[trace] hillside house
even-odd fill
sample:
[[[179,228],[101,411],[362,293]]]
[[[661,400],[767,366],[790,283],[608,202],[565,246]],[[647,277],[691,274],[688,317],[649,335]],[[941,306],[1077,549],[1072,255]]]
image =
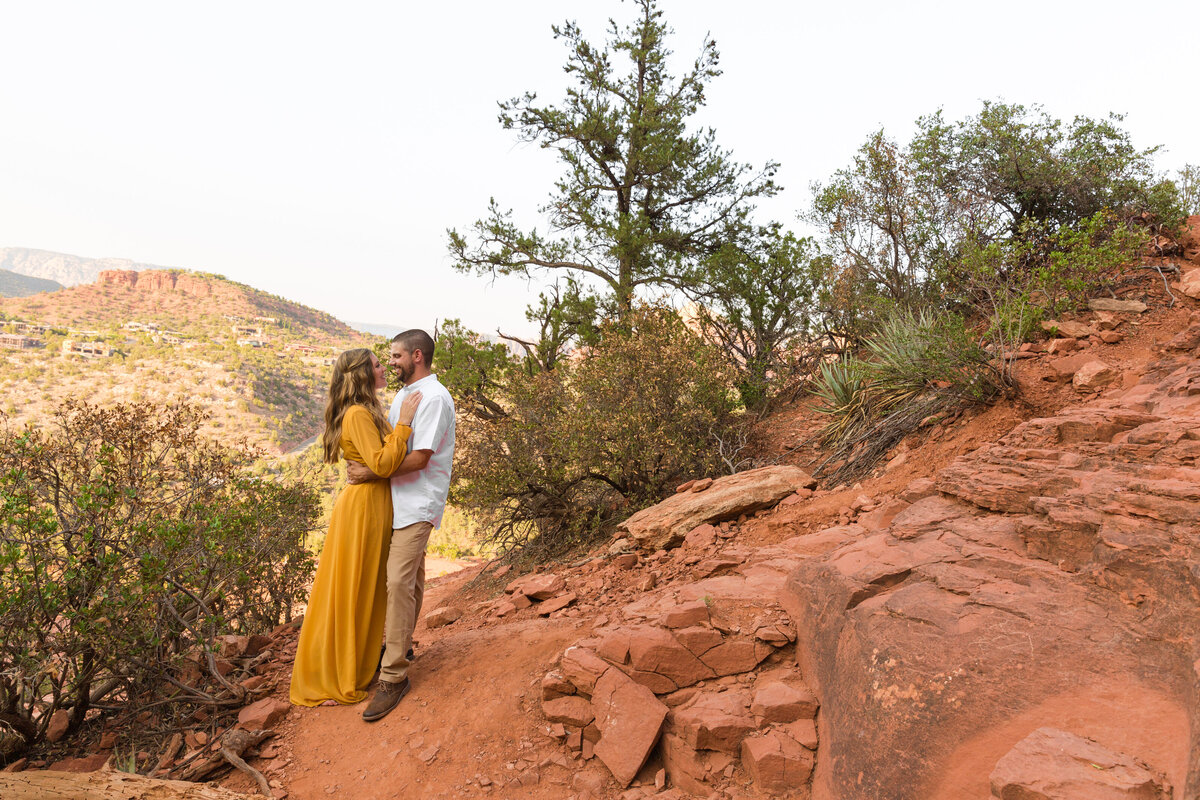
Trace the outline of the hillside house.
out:
[[[44,334],[50,330],[50,326],[16,320],[11,320],[5,323],[5,324],[11,327],[15,333],[35,336]]]
[[[122,326],[124,330],[132,331],[153,333],[158,331],[159,329],[158,325],[153,323],[144,323],[136,321],[129,321]]]
[[[280,323],[280,319],[275,317],[265,317],[262,316],[258,317],[254,317],[252,321],[258,322],[264,324],[277,325]]]
[[[111,356],[114,352],[113,348],[104,342],[96,341],[87,341],[65,340],[62,345],[62,352],[63,356],[74,355],[86,358],[102,358]]]
[[[318,356],[327,351],[327,348],[311,345],[293,342],[286,345],[284,349],[288,352],[298,353],[303,356]]]
[[[240,339],[258,339],[262,337],[263,331],[261,327],[238,325],[233,325],[231,329],[234,335]]]
[[[261,348],[266,346],[267,344],[264,340],[253,338],[240,338],[236,340],[238,346],[246,346],[256,348]]]
[[[0,334],[0,348],[15,350],[34,349],[45,345],[41,340],[20,334],[10,333]]]

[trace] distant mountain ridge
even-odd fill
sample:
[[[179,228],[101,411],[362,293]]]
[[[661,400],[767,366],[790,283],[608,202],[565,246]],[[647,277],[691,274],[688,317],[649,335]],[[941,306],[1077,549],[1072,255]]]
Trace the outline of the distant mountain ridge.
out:
[[[56,281],[42,278],[33,277],[4,269],[0,269],[0,297],[23,297],[44,292],[52,292],[63,288],[63,285]]]
[[[93,258],[36,249],[11,247],[0,249],[0,269],[7,270],[23,275],[50,280],[65,286],[93,283],[101,271],[113,269],[130,270],[167,269],[167,267],[146,264],[123,258]]]

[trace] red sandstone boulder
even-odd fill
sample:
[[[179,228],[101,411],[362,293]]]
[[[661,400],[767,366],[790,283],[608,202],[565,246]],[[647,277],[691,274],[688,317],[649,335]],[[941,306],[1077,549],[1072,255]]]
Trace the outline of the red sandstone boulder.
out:
[[[1184,272],[1178,287],[1179,291],[1191,298],[1200,299],[1200,269],[1194,269]]]
[[[431,611],[425,615],[424,620],[427,628],[433,629],[445,626],[453,623],[463,616],[463,610],[454,606],[442,606]]]
[[[738,674],[752,670],[776,649],[762,640],[736,639],[727,639],[723,643],[704,652],[700,657],[701,662],[717,676],[722,676]]]
[[[717,694],[700,694],[692,704],[672,710],[670,717],[670,731],[695,749],[716,750],[734,754],[738,752],[743,739],[759,727],[750,710],[750,696],[746,691],[732,690]]]
[[[667,608],[659,618],[659,624],[666,628],[675,629],[686,628],[708,624],[710,620],[710,612],[707,604],[700,600],[696,600]]]
[[[574,695],[577,691],[575,686],[566,679],[560,672],[550,671],[542,678],[541,684],[542,700],[551,700],[570,695]]]
[[[593,720],[595,715],[591,703],[584,697],[570,695],[543,701],[542,706],[543,713],[548,722],[561,723],[578,728],[583,728]]]
[[[628,643],[629,664],[636,670],[647,673],[655,673],[666,677],[679,689],[705,679],[715,677],[715,673],[665,629],[649,626],[642,626],[628,630]]]
[[[586,647],[569,647],[564,653],[560,661],[560,670],[564,678],[568,681],[580,692],[591,695],[597,681],[611,666]]]
[[[1091,360],[1078,369],[1072,379],[1073,386],[1079,391],[1097,391],[1119,382],[1121,378],[1120,371],[1101,361]]]
[[[814,719],[820,703],[808,688],[799,689],[780,682],[772,682],[757,687],[754,693],[751,710],[754,715],[769,723],[788,723],[803,719]]]
[[[720,522],[772,507],[785,497],[802,488],[814,488],[817,482],[801,469],[787,466],[772,466],[723,477],[716,480],[703,492],[690,491],[672,496],[657,505],[639,512],[620,524],[619,530],[624,532],[643,549],[650,551],[678,546],[690,531],[702,524]]]
[[[709,781],[723,778],[723,773],[733,762],[733,757],[726,753],[706,750],[697,750],[679,737],[667,732],[662,735],[661,751],[666,772],[672,785],[692,795],[707,797],[711,795],[713,787]]]
[[[245,707],[238,713],[238,726],[248,730],[271,730],[286,716],[291,707],[289,703],[273,698],[264,698]]]
[[[609,769],[620,785],[628,786],[639,771],[657,742],[668,709],[649,689],[635,682],[617,670],[609,670],[597,682],[593,696],[596,726],[601,734],[595,745],[594,753]]]
[[[742,763],[753,779],[758,788],[777,793],[789,793],[806,786],[812,773],[815,762],[814,754],[780,731],[771,731],[762,735],[746,738],[741,745]]]
[[[1022,740],[998,762],[990,777],[992,796],[1001,800],[1169,800],[1174,795],[1164,777],[1129,756],[1111,751],[1092,740],[1052,728],[1039,728]]]
[[[525,578],[519,584],[516,591],[534,600],[546,600],[562,592],[565,587],[565,581],[558,575],[550,573],[536,574]]]
[[[65,735],[69,726],[70,712],[65,709],[58,709],[51,716],[45,735],[46,740],[51,743],[56,743],[62,739]]]
[[[548,616],[556,612],[564,609],[577,601],[577,595],[573,592],[569,592],[549,599],[541,603],[537,610],[538,616]]]

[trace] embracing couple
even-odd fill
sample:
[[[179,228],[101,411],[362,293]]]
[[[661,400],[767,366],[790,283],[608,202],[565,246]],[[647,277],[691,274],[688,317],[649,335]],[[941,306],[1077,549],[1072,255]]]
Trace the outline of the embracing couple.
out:
[[[454,402],[433,373],[434,342],[425,331],[409,330],[392,339],[388,364],[405,386],[396,396],[386,419],[378,394],[386,385],[386,369],[368,348],[345,351],[335,362],[325,412],[325,429],[321,441],[326,464],[346,458],[349,484],[336,499],[299,640],[289,696],[296,705],[313,706],[331,702],[350,704],[362,702],[378,665],[378,685],[362,717],[374,722],[391,712],[409,690],[413,631],[421,609],[425,579],[425,548],[432,530],[440,525],[449,488],[455,438]]]

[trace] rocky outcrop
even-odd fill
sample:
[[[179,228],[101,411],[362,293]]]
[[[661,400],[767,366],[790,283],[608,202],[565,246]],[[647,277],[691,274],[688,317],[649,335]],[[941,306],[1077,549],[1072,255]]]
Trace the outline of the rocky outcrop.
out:
[[[771,466],[723,477],[712,481],[697,492],[698,483],[658,504],[633,515],[617,528],[642,549],[654,550],[678,546],[690,531],[702,524],[722,522],[772,507],[784,498],[802,489],[813,489],[817,482],[800,468],[785,466]]]
[[[780,651],[795,641],[794,627],[777,601],[789,573],[805,559],[847,540],[846,534],[794,537],[780,544],[749,551],[738,547],[707,523],[688,533],[673,557],[663,552],[647,559],[652,563],[667,557],[682,565],[695,565],[694,578],[638,597],[586,638],[567,648],[541,683],[543,714],[569,752],[602,761],[620,786],[627,786],[647,760],[659,757],[664,767],[664,782],[679,791],[706,796],[721,787],[750,782],[774,796],[805,797],[816,758],[819,700]],[[509,584],[514,595],[535,584],[525,576]],[[701,564],[719,562],[723,567],[714,574]]]
[[[1110,751],[1091,740],[1052,728],[1040,728],[1022,740],[1002,758],[991,775],[991,795],[1002,800],[1172,800],[1172,790],[1164,777],[1128,756]]]
[[[797,627],[797,664],[822,704],[817,724],[821,755],[814,781],[814,798],[972,798],[987,794],[986,776],[1018,741],[1040,727],[1059,728],[1150,765],[1192,798],[1200,790],[1200,534],[1200,361],[1186,356],[1153,364],[1140,385],[1105,399],[1021,424],[999,442],[959,459],[936,478],[933,494],[919,493],[887,522],[858,526],[862,532],[818,558],[803,560],[791,574],[781,600]],[[1152,794],[1021,794],[1015,789],[997,797],[1158,797]],[[1002,788],[1013,784],[1000,769]]]
[[[135,271],[131,270],[103,270],[98,274],[97,285],[117,287],[148,294],[176,292],[188,296],[202,298],[211,297],[214,291],[212,282],[206,278],[192,274],[174,271],[156,270]]]

